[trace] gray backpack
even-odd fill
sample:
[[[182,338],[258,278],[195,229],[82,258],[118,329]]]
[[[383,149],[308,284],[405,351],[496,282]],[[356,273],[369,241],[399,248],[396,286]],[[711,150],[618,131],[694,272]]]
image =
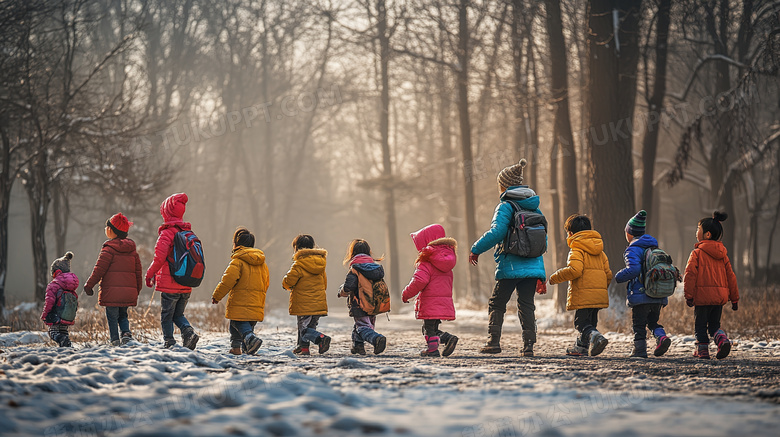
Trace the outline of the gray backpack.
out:
[[[536,258],[543,255],[547,250],[547,232],[548,224],[546,219],[543,214],[533,211],[523,209],[511,201],[507,201],[512,207],[513,213],[508,232],[501,249],[505,253],[528,258]]]
[[[671,256],[664,251],[656,247],[652,247],[645,250],[642,266],[643,289],[645,294],[649,297],[654,298],[665,298],[673,295],[676,287],[677,282],[682,280],[679,270],[673,264]]]

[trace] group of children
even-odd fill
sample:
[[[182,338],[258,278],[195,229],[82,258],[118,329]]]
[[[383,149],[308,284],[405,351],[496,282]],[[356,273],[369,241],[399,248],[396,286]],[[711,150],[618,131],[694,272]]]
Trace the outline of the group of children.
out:
[[[524,256],[508,250],[508,234],[524,217],[541,216],[539,196],[522,182],[525,160],[501,170],[497,179],[501,202],[496,207],[490,229],[471,247],[469,261],[477,266],[479,255],[495,246],[496,282],[489,304],[488,340],[479,352],[493,354],[501,352],[500,340],[506,304],[516,290],[518,313],[522,326],[523,356],[532,356],[536,335],[534,295],[546,293],[547,279],[542,255]],[[609,342],[597,329],[599,309],[609,307],[608,286],[613,278],[600,234],[593,229],[589,217],[574,213],[564,224],[570,249],[567,266],[550,275],[549,285],[569,281],[566,310],[575,310],[574,324],[579,336],[566,353],[573,356],[599,355]],[[717,346],[717,358],[727,357],[732,343],[719,325],[723,306],[730,301],[736,312],[739,298],[736,278],[721,240],[726,213],[715,212],[712,217],[699,220],[696,245],[685,268],[684,287],[687,305],[695,308],[696,357],[709,358],[709,341],[712,336]],[[413,277],[401,294],[404,304],[415,298],[415,317],[423,322],[422,333],[428,346],[419,354],[426,357],[449,356],[454,352],[459,338],[440,329],[441,322],[454,320],[453,281],[457,244],[439,224],[432,224],[410,235],[418,251]],[[231,260],[211,298],[214,305],[227,296],[225,317],[229,320],[230,354],[255,354],[263,343],[254,333],[255,324],[264,320],[265,299],[269,284],[269,273],[263,251],[254,247],[255,236],[246,227],[235,230]],[[133,241],[127,237],[131,222],[120,212],[106,221],[106,238],[94,269],[83,289],[91,296],[95,285],[99,285],[99,305],[105,307],[112,345],[126,344],[133,339],[127,315],[128,307],[135,306],[143,284],[141,264]],[[327,251],[317,247],[311,235],[301,234],[292,241],[293,263],[282,281],[282,287],[290,292],[289,314],[297,317],[297,355],[309,355],[312,342],[321,355],[329,350],[331,338],[317,330],[320,318],[328,314],[326,265]],[[193,289],[178,282],[167,265],[177,232],[191,231],[191,224],[182,220],[188,199],[183,192],[167,197],[159,209],[165,222],[159,227],[153,260],[145,275],[145,284],[161,292],[161,326],[166,349],[176,344],[173,326],[179,327],[183,346],[194,350],[200,338],[183,314]],[[647,214],[642,210],[629,220],[624,231],[629,244],[624,255],[626,267],[613,276],[618,283],[627,282],[627,304],[631,308],[634,334],[632,357],[647,357],[647,328],[656,340],[654,356],[662,356],[672,344],[659,322],[661,309],[668,304],[668,297],[652,297],[645,291],[647,254],[659,247],[656,239],[645,233]],[[382,353],[387,345],[386,337],[376,332],[376,312],[367,311],[361,301],[362,291],[383,283],[384,269],[365,240],[355,239],[349,244],[343,264],[349,269],[344,282],[339,288],[338,297],[345,297],[353,321],[351,354],[366,354],[365,342],[372,346],[374,355]],[[47,289],[42,319],[49,326],[50,338],[60,346],[71,346],[67,328],[74,323],[79,279],[70,271],[71,251],[51,265],[52,280]],[[545,247],[547,222],[543,220]]]

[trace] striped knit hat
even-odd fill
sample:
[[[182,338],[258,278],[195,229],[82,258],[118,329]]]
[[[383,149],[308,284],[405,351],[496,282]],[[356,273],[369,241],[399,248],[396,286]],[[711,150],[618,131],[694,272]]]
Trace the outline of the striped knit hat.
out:
[[[647,214],[645,210],[641,210],[627,222],[625,232],[636,237],[639,237],[645,234]]]
[[[500,171],[497,178],[497,182],[499,186],[505,189],[514,186],[518,186],[523,184],[523,170],[527,163],[526,159],[522,158],[517,165],[515,164],[507,167]]]
[[[69,251],[62,257],[55,259],[56,260],[52,263],[50,271],[52,275],[57,271],[59,271],[62,273],[66,273],[70,272],[71,262],[72,257],[73,259],[73,253]]]

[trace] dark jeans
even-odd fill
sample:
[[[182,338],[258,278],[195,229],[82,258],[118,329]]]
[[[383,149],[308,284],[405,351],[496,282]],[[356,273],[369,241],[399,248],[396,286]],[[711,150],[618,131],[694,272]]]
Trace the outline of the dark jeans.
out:
[[[54,324],[49,327],[49,337],[58,344],[59,347],[71,347],[71,342],[69,338],[69,325],[59,324]]]
[[[695,330],[696,340],[700,343],[709,343],[710,336],[714,337],[717,331],[720,329],[721,325],[722,305],[707,305],[705,306],[696,306],[694,310],[695,324]]]
[[[161,323],[163,334],[165,340],[173,340],[174,324],[182,331],[191,325],[184,316],[184,312],[191,294],[189,293],[161,293]]]
[[[130,332],[128,316],[128,307],[105,307],[111,342],[120,340],[120,333]]]
[[[581,346],[588,347],[591,333],[596,330],[598,319],[599,308],[583,308],[575,310],[574,321],[574,325],[577,330],[581,334],[578,340]]]
[[[359,345],[367,342],[372,345],[376,345],[377,340],[383,336],[375,331],[376,316],[364,316],[362,317],[353,317],[354,323],[352,334],[352,340],[355,345]]]
[[[238,321],[230,320],[229,326],[229,330],[231,337],[231,348],[239,348],[242,344],[248,334],[253,333],[255,327],[257,323],[256,321]]]
[[[526,278],[524,279],[502,279],[497,281],[490,299],[488,305],[490,313],[494,314],[495,321],[500,327],[503,323],[503,318],[506,311],[506,306],[515,290],[517,290],[517,302],[518,314],[523,331],[523,337],[524,341],[536,342],[536,331],[534,298],[536,286],[538,280],[534,278]]]
[[[647,304],[640,304],[632,307],[632,318],[635,341],[646,340],[647,336],[647,329],[654,331],[658,328],[663,329],[663,326],[658,323],[662,306],[660,303],[649,303]]]
[[[314,342],[322,334],[316,330],[319,320],[321,316],[311,315],[305,316],[297,316],[298,336],[298,345],[304,347],[308,347],[310,342]]]
[[[423,321],[422,333],[425,337],[438,336],[442,343],[446,343],[452,336],[451,334],[440,330],[439,325],[441,324],[441,320],[437,319],[427,319]]]

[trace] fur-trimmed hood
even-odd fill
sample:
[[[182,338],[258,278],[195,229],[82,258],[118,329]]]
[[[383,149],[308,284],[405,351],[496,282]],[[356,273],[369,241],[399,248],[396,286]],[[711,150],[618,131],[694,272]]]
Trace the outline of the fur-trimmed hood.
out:
[[[441,271],[446,272],[451,271],[455,267],[457,260],[456,249],[457,251],[457,243],[455,239],[449,237],[445,237],[434,240],[429,245],[423,248],[418,255],[416,263],[427,262],[431,263],[434,267]]]
[[[323,249],[314,248],[316,249],[303,249],[299,250],[294,254],[293,259],[298,262],[303,269],[314,275],[318,275],[325,271],[327,251]]]

